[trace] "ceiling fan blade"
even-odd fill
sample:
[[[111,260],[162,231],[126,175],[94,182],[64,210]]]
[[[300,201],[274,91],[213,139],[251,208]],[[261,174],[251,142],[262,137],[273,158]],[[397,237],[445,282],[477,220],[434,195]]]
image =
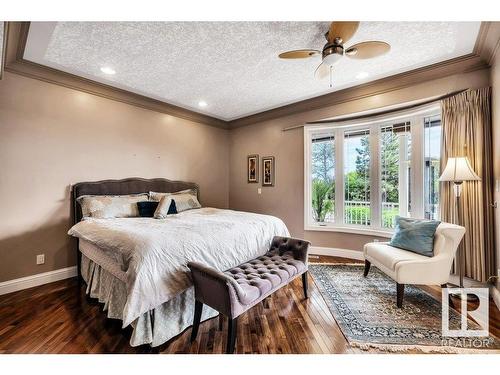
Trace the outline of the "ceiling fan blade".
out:
[[[331,23],[327,38],[329,43],[333,43],[336,38],[342,39],[342,44],[350,40],[357,30],[359,26],[359,22],[355,21],[335,21]]]
[[[314,76],[315,74],[315,78],[320,80],[328,77],[330,72],[330,67],[329,65],[322,62],[317,68],[315,71]]]
[[[345,50],[345,56],[355,59],[367,59],[375,57],[380,56],[390,51],[391,47],[388,43],[380,41],[369,41],[356,44],[350,47]]]
[[[319,55],[322,53],[320,51],[311,49],[305,49],[301,50],[295,50],[284,52],[280,54],[279,53],[279,58],[286,59],[291,59],[308,58],[314,56]]]

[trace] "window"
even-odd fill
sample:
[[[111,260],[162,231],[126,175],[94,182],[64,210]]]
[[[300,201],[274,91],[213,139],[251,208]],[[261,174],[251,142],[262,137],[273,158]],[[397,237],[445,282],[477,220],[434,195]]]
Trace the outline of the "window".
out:
[[[305,127],[305,230],[328,230],[352,232],[367,231],[376,234],[389,236],[394,226],[394,220],[397,215],[411,217],[437,219],[439,215],[439,189],[441,126],[439,107],[433,106],[409,112],[374,117],[355,122],[339,122]]]
[[[344,131],[344,223],[356,225],[370,225],[371,214],[370,211],[370,146],[369,129],[359,129],[359,130]]]
[[[380,156],[381,174],[380,179],[382,228],[394,228],[394,219],[396,215],[407,216],[411,216],[411,204],[410,200],[411,188],[410,170],[411,150],[411,125],[410,120],[382,126],[380,130]]]
[[[312,186],[311,209],[310,213],[315,221],[321,223],[330,222],[334,222],[335,202],[335,173],[334,175],[335,155],[334,134],[331,130],[323,133],[320,132],[315,134],[312,140],[312,151],[311,155],[312,167]]]
[[[439,115],[431,116],[424,119],[425,144],[424,155],[425,160],[424,179],[424,190],[425,218],[435,220],[439,218],[439,183],[438,179],[440,175],[441,132],[441,120]]]

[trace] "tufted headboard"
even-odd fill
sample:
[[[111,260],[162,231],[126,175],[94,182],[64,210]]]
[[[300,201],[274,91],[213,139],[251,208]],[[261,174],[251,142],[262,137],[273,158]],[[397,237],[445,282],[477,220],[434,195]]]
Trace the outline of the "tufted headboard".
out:
[[[151,191],[160,192],[173,192],[188,189],[196,188],[199,200],[199,187],[195,182],[173,181],[161,178],[147,179],[134,177],[118,180],[106,180],[91,182],[84,182],[78,183],[72,186],[72,205],[74,212],[74,224],[78,223],[82,217],[81,207],[77,202],[77,198],[83,195],[122,195],[143,193],[147,193]]]

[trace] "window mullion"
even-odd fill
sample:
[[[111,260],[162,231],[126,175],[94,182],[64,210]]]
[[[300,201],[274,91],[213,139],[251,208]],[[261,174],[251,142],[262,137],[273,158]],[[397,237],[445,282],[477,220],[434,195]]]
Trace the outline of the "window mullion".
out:
[[[408,162],[409,162],[407,157],[408,153],[408,144],[407,133],[406,132],[398,135],[399,152],[398,181],[398,196],[399,198],[398,203],[399,211],[399,215],[404,217],[408,217],[408,196],[407,192],[408,180]]]
[[[370,185],[371,183],[370,192],[370,200],[371,214],[370,225],[374,228],[381,228],[381,197],[380,184],[381,176],[380,159],[381,161],[380,152],[380,125],[374,125],[370,127]]]
[[[424,218],[424,159],[424,118],[420,116],[411,118],[411,137],[412,141],[411,170],[412,183],[411,188],[411,216],[415,218]]]
[[[334,164],[335,172],[335,223],[342,226],[344,217],[344,196],[345,198],[344,189],[344,132],[341,128],[335,129],[335,166]]]

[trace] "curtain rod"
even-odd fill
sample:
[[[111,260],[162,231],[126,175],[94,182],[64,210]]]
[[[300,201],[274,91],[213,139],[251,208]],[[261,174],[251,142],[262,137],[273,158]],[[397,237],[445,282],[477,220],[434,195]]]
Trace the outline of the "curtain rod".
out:
[[[343,118],[338,120],[333,119],[308,122],[305,124],[288,127],[282,129],[282,131],[287,131],[295,129],[304,127],[306,125],[324,124],[326,123],[350,121],[355,120],[392,113],[415,108],[433,103],[453,96],[464,92],[469,89],[460,90],[445,94],[438,97],[421,102],[404,106],[383,111],[375,112],[369,114],[352,116]]]

